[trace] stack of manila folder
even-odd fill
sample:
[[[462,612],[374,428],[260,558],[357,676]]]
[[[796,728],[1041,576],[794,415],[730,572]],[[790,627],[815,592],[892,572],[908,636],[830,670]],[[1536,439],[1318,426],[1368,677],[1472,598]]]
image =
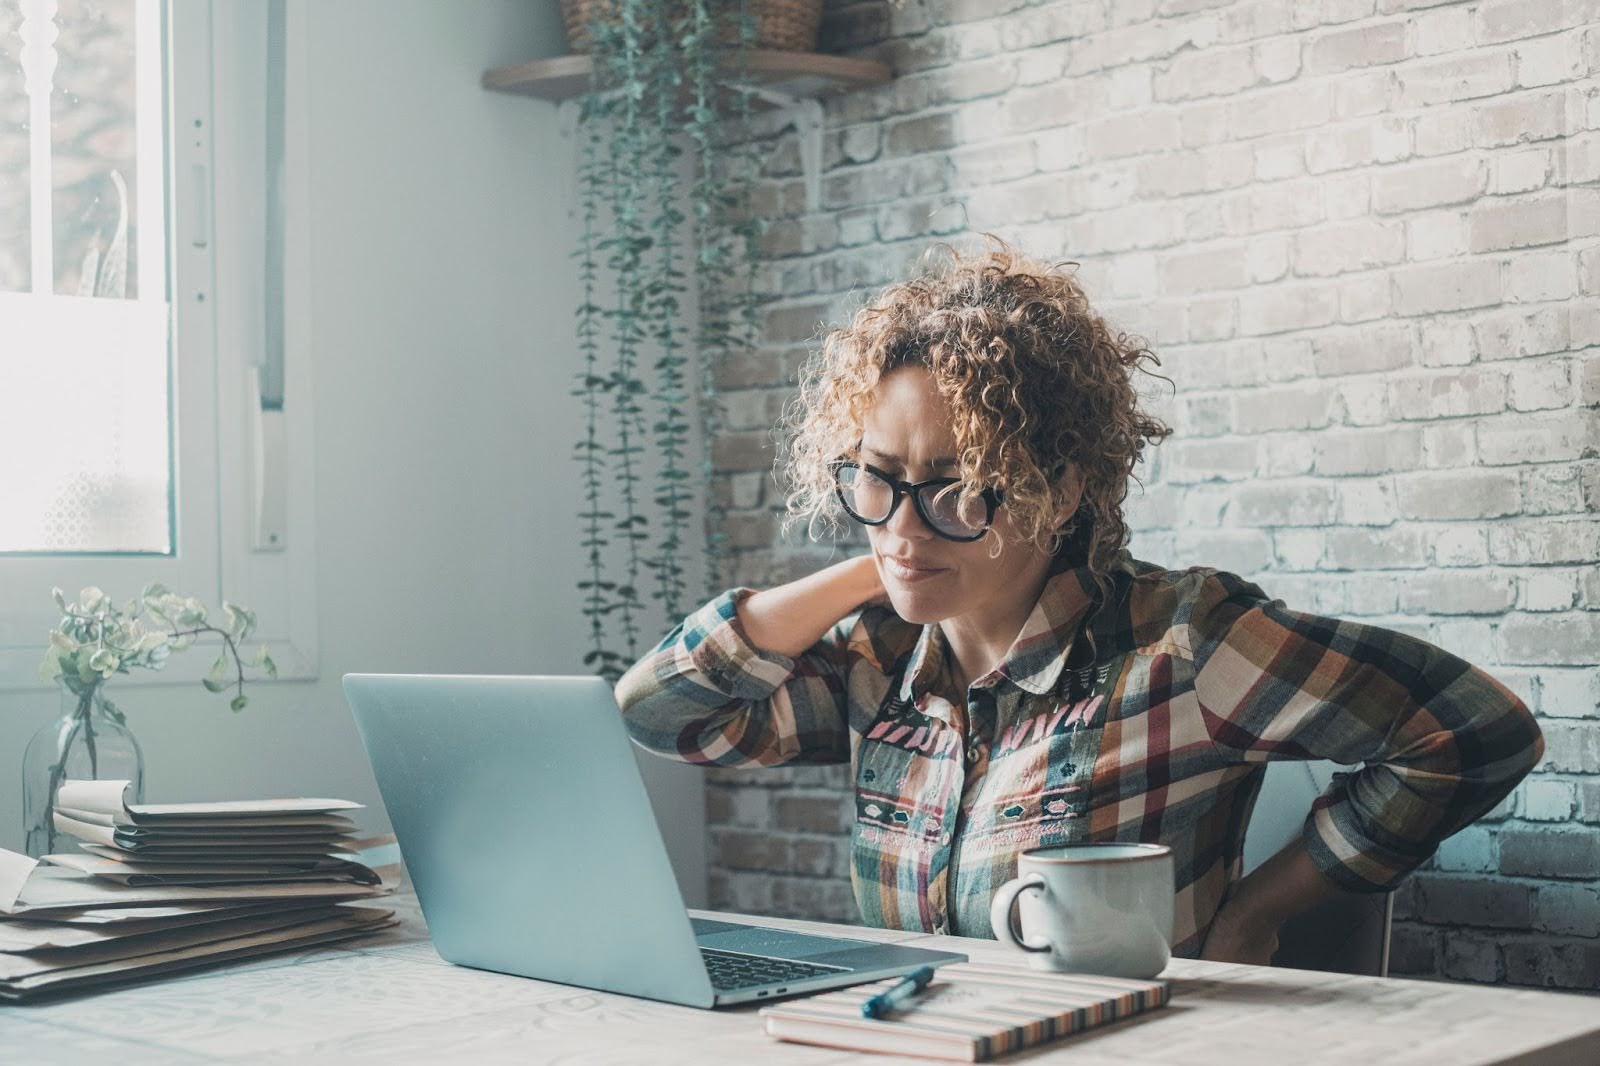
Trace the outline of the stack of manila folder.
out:
[[[0,1001],[14,1001],[120,983],[211,964],[313,946],[367,934],[396,923],[391,910],[347,904],[392,893],[399,880],[399,863],[374,867],[366,862],[386,841],[358,841],[355,824],[343,813],[362,806],[346,800],[301,798],[203,803],[127,804],[125,781],[66,781],[58,791],[53,820],[58,831],[77,838],[80,850],[36,859],[0,849]]]

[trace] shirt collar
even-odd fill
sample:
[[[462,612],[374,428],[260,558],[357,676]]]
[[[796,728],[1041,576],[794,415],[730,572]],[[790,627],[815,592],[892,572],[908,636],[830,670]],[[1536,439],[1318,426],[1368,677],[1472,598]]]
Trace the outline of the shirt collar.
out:
[[[973,684],[986,688],[988,677],[1003,677],[1025,691],[1039,696],[1053,692],[1067,656],[1078,622],[1099,591],[1087,564],[1074,566],[1059,561],[1052,566],[1044,586],[1025,623],[997,668]],[[938,624],[925,624],[908,661],[898,696],[902,702],[914,702],[927,693],[941,674],[948,647]],[[1111,572],[1134,572],[1130,552],[1125,548],[1117,550],[1111,562]]]

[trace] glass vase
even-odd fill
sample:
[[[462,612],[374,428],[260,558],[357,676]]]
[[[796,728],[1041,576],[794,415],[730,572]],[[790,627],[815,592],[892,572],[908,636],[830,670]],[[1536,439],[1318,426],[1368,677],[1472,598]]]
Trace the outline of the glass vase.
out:
[[[36,858],[69,847],[75,838],[56,830],[53,819],[56,794],[63,780],[128,780],[127,803],[143,801],[143,755],[137,740],[115,712],[108,710],[98,687],[78,695],[62,687],[60,691],[60,716],[36,732],[25,750],[22,771],[24,798],[23,811],[26,854]]]

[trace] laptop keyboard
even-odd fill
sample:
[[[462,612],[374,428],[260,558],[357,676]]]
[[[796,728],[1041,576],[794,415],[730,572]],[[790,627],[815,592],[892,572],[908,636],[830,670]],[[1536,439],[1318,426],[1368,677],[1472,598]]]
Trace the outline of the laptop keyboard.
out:
[[[717,949],[700,947],[715,990],[728,990],[759,986],[820,976],[830,973],[847,972],[848,968],[817,964],[788,959],[747,954]]]

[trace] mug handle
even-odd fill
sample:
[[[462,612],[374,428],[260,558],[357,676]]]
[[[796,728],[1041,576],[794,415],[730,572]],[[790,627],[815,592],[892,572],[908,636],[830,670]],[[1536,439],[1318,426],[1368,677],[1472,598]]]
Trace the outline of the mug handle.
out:
[[[1028,940],[1020,936],[1013,924],[1015,903],[1022,892],[1029,889],[1047,890],[1044,876],[1038,871],[1007,881],[994,895],[991,905],[991,924],[996,936],[1001,942],[1027,952],[1051,952],[1052,946],[1048,939]]]

